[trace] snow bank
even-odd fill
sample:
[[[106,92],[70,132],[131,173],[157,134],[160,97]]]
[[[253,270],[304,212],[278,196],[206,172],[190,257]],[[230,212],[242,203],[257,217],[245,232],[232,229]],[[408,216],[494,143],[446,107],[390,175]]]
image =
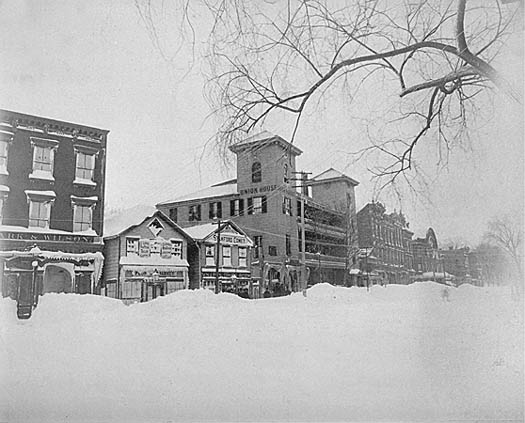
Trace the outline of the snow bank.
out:
[[[364,288],[343,288],[324,284],[311,287],[306,298],[299,292],[290,296],[252,301],[228,294],[215,295],[210,291],[183,291],[146,303],[127,306],[116,300],[89,295],[47,294],[43,298],[29,321],[17,321],[14,301],[0,300],[1,336],[0,421],[265,421],[481,420],[523,419],[523,304],[512,301],[508,289],[465,286],[449,289],[449,302],[442,298],[443,286],[428,281],[405,286],[372,287],[369,293]]]

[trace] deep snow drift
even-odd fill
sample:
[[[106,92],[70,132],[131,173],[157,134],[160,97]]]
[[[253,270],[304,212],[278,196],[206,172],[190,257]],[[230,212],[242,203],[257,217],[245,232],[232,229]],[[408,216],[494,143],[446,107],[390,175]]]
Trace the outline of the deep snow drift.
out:
[[[523,420],[523,302],[513,301],[507,288],[476,288],[469,285],[450,290],[450,302],[441,298],[442,286],[432,283],[418,283],[407,286],[373,287],[369,293],[363,288],[343,288],[322,284],[310,289],[306,298],[301,295],[253,301],[226,294],[215,295],[208,291],[182,291],[148,303],[125,306],[117,300],[89,295],[45,294],[30,321],[17,321],[14,301],[0,300],[1,336],[0,421],[238,421],[287,421],[470,420]]]

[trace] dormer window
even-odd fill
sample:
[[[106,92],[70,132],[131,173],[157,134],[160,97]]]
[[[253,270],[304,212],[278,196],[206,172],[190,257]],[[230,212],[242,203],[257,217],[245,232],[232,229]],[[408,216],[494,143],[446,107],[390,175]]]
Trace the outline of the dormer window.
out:
[[[259,162],[254,162],[252,165],[252,183],[258,183],[262,181],[262,170],[261,163]]]
[[[54,160],[55,152],[58,147],[59,142],[55,140],[31,137],[31,144],[33,148],[33,161],[32,172],[29,176],[30,179],[36,179],[54,181],[53,170],[54,172]]]

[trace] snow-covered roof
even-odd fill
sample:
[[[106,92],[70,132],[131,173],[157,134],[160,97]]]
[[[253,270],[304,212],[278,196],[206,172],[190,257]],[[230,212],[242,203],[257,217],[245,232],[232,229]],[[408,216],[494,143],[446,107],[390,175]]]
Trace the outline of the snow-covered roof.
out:
[[[261,132],[253,135],[237,143],[230,146],[230,150],[235,153],[251,146],[264,145],[275,142],[278,143],[287,148],[290,148],[292,153],[299,155],[303,152],[299,148],[295,146],[281,137],[270,132],[266,131]]]
[[[237,194],[237,185],[236,180],[232,180],[232,181],[216,184],[198,191],[181,196],[172,200],[162,202],[157,204],[157,206],[200,199],[216,197],[228,196]]]
[[[175,256],[168,258],[163,258],[157,255],[151,255],[147,257],[141,257],[137,255],[130,255],[128,256],[121,256],[119,263],[122,265],[131,265],[163,267],[169,266],[172,267],[188,267],[188,262],[185,260]]]
[[[191,236],[195,240],[203,240],[207,237],[217,229],[217,224],[211,223],[205,223],[207,224],[198,225],[190,227],[185,228],[186,233]]]
[[[213,233],[217,231],[217,224],[212,222],[203,224],[189,227],[183,229],[187,234],[196,241],[202,241],[209,237]],[[233,222],[228,220],[221,222],[221,234],[226,235],[228,234],[238,236],[245,236],[248,242],[248,245],[252,246],[253,243],[247,234],[238,226]]]
[[[316,176],[309,181],[310,183],[321,182],[325,182],[331,180],[340,179],[344,179],[349,181],[353,185],[358,185],[359,182],[349,177],[343,173],[333,168],[330,168]]]
[[[140,221],[134,220],[136,222],[123,228],[120,226],[114,226],[116,232],[107,232],[104,236],[104,240],[120,236],[132,229],[141,225],[149,219],[158,218],[182,234],[186,239],[190,240],[191,238],[184,229],[170,219],[163,213],[159,210],[155,210],[153,214],[140,218]]]
[[[10,188],[9,187],[4,185],[0,185],[0,191],[3,192],[9,192],[10,190]]]

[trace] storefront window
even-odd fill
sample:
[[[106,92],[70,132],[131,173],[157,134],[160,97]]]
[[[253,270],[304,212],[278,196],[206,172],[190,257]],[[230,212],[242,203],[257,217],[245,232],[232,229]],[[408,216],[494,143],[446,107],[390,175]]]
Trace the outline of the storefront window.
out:
[[[136,298],[140,298],[141,296],[141,288],[142,282],[140,281],[126,281],[123,283],[122,290],[122,298],[125,299]]]

